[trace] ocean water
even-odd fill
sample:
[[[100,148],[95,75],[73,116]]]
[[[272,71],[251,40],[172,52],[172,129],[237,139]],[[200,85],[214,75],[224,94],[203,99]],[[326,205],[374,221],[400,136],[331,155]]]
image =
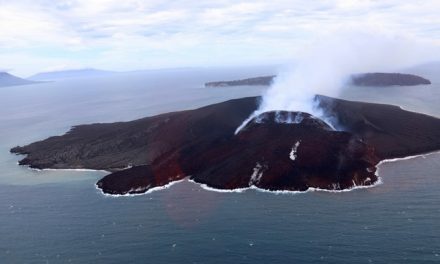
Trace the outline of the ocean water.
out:
[[[239,87],[205,88],[202,84],[207,81],[242,78],[256,75],[273,73],[274,68],[258,68],[214,69],[184,69],[141,72],[102,78],[69,80],[28,86],[0,88],[0,220],[0,263],[318,263],[440,263],[440,154],[425,155],[411,159],[381,164],[378,171],[384,183],[373,188],[341,193],[313,192],[298,194],[275,194],[250,190],[240,193],[221,193],[208,191],[186,180],[167,189],[135,197],[104,197],[93,185],[106,172],[34,171],[16,165],[20,157],[8,153],[9,148],[64,133],[75,124],[128,120],[170,111],[195,108],[228,99],[261,94],[266,87]],[[340,96],[347,99],[396,104],[406,109],[425,113],[440,117],[440,69],[429,71],[433,86],[372,88],[346,87]]]

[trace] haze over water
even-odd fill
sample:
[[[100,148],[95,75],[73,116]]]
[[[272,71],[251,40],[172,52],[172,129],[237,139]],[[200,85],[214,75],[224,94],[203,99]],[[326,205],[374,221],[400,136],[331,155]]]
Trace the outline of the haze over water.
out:
[[[434,263],[440,261],[440,158],[439,153],[403,161],[381,164],[379,171],[384,183],[374,188],[343,193],[312,192],[301,194],[278,195],[250,190],[243,193],[223,193],[209,192],[194,184],[187,182],[177,184],[166,190],[135,197],[105,197],[95,189],[94,184],[106,172],[34,171],[16,165],[20,157],[9,154],[9,148],[65,133],[73,125],[86,123],[124,121],[171,111],[190,109],[233,98],[260,95],[266,87],[232,87],[206,88],[202,85],[208,81],[242,78],[275,73],[275,69],[268,67],[242,69],[188,69],[141,72],[94,79],[79,79],[25,86],[0,88],[0,239],[0,261],[7,263],[130,263],[135,262],[164,263],[314,263],[321,261],[328,263]],[[440,68],[419,68],[416,73],[428,78],[434,83],[429,86],[401,87],[346,87],[340,96],[346,99],[395,104],[407,109],[440,117]]]

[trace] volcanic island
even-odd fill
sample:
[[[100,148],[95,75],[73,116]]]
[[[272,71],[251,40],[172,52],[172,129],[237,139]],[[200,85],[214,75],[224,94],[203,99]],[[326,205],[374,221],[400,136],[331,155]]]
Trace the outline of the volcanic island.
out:
[[[426,85],[430,85],[431,81],[427,79],[417,75],[401,73],[389,73],[378,72],[374,73],[369,73],[353,74],[347,79],[347,83],[357,86],[383,87],[392,86],[405,86]],[[262,76],[230,81],[219,81],[209,82],[205,83],[205,87],[218,87],[241,86],[268,86],[272,84],[277,76],[275,75],[269,75],[267,76]]]
[[[317,95],[315,101],[323,111],[337,119],[340,129],[336,130],[321,119],[304,112],[273,111],[254,116],[237,134],[236,130],[258,107],[262,97],[250,97],[231,100],[191,110],[161,114],[128,122],[100,123],[75,126],[64,135],[51,137],[22,147],[18,146],[11,149],[12,153],[26,155],[18,164],[37,169],[84,169],[105,170],[111,172],[95,184],[105,194],[117,195],[138,194],[181,180],[188,179],[218,190],[232,190],[250,187],[273,191],[306,191],[312,188],[335,191],[375,185],[379,180],[375,170],[380,161],[438,151],[440,147],[440,119],[427,115],[404,110],[397,106],[343,100]]]

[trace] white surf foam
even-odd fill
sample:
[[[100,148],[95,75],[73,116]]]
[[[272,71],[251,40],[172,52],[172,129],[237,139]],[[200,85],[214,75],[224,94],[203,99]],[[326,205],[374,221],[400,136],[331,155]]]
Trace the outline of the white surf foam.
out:
[[[65,168],[67,169],[61,169],[47,168],[43,169],[33,168],[29,166],[25,165],[27,169],[34,171],[42,172],[43,171],[66,171],[83,172],[101,172],[110,173],[110,171],[104,170],[86,169],[71,169]],[[17,164],[18,165],[19,165],[18,161]]]
[[[332,190],[319,188],[309,187],[307,190],[303,191],[279,190],[269,190],[257,187],[254,185],[245,188],[229,189],[218,189],[210,187],[205,184],[198,183],[191,179],[187,180],[190,182],[199,185],[202,189],[215,192],[222,193],[243,193],[249,190],[252,190],[260,192],[275,194],[299,194],[311,192],[317,192],[340,193],[349,192],[355,190],[363,189],[367,189],[375,187],[383,183],[382,179],[379,176],[377,182],[371,185],[356,185],[350,188],[345,189],[341,190]]]
[[[137,196],[146,195],[156,191],[164,190],[169,188],[176,184],[186,181],[200,186],[203,190],[220,193],[243,193],[249,190],[252,190],[265,193],[269,193],[279,195],[283,195],[302,194],[310,192],[316,192],[339,193],[343,193],[361,189],[367,189],[375,187],[383,183],[381,178],[378,176],[378,181],[371,185],[356,185],[350,188],[345,189],[341,190],[333,190],[318,188],[310,187],[304,191],[278,190],[269,190],[257,187],[253,185],[249,187],[232,189],[219,189],[208,186],[207,184],[199,183],[191,179],[187,178],[171,182],[165,185],[152,188],[147,191],[143,193],[125,194],[112,194],[104,193],[95,183],[95,188],[103,195],[107,197],[133,197]]]
[[[420,157],[425,158],[432,155],[439,154],[440,154],[440,151],[435,151],[433,152],[422,154],[416,155],[404,157],[402,158],[386,159],[379,162],[377,166],[378,166],[384,163],[388,163],[407,160],[418,158]]]
[[[245,188],[227,189],[218,189],[214,188],[202,183],[195,182],[195,181],[191,179],[187,179],[189,180],[187,181],[198,185],[203,189],[209,191],[221,193],[241,193],[245,191],[250,188]]]
[[[79,169],[67,168],[59,169],[51,168],[47,168],[43,169],[33,168],[27,165],[24,165],[29,169],[35,171],[66,171],[85,172],[100,172],[111,173],[111,171],[107,170],[88,169],[84,168]],[[133,167],[134,166],[130,165],[128,166],[123,168],[119,170],[122,170],[129,169]],[[19,162],[17,162],[17,165],[19,165]]]
[[[408,160],[419,158],[425,158],[432,155],[440,154],[440,151],[436,151],[432,152],[423,154],[416,155],[404,157],[402,158],[386,159],[379,162],[376,167],[377,169],[377,174],[379,177],[380,173],[380,169],[381,165],[387,163],[391,163],[403,161]]]
[[[44,171],[68,171],[85,172],[105,172],[107,173],[111,171],[102,170],[86,169],[53,169],[49,168],[47,169],[40,169],[42,170],[37,169],[33,169],[33,170]]]
[[[301,194],[311,192],[343,193],[344,193],[356,190],[373,188],[379,185],[383,184],[382,178],[380,177],[379,168],[381,164],[401,161],[413,159],[421,157],[425,158],[426,157],[431,155],[440,154],[440,151],[406,157],[383,160],[376,166],[378,168],[377,172],[378,180],[374,184],[370,185],[355,185],[349,188],[340,190],[334,190],[311,187],[304,191],[278,190],[269,190],[257,187],[254,184],[249,187],[232,189],[218,189],[214,188],[202,183],[199,183],[191,179],[187,178],[171,182],[165,185],[161,186],[154,187],[150,189],[143,193],[127,194],[110,194],[104,193],[95,183],[95,188],[103,195],[107,197],[131,197],[150,194],[150,193],[170,188],[174,185],[184,181],[190,182],[199,186],[206,191],[210,191],[220,193],[243,193],[249,190],[252,190],[260,192],[275,194]],[[62,170],[85,171],[95,171],[97,170],[81,169],[43,169],[46,170]],[[141,189],[136,191],[142,191]],[[143,188],[147,189],[148,187]]]
[[[384,183],[381,176],[380,178],[379,168],[381,164],[401,161],[413,159],[421,157],[424,158],[431,155],[440,154],[440,151],[436,151],[434,152],[417,155],[409,156],[401,158],[398,158],[383,160],[377,164],[377,174],[378,180],[374,184],[370,185],[355,185],[350,188],[339,190],[333,190],[311,187],[310,187],[305,191],[300,191],[278,190],[276,191],[268,190],[252,186],[248,188],[243,188],[246,190],[251,189],[262,192],[266,192],[276,194],[296,194],[312,192],[319,191],[319,192],[338,193],[343,193],[352,191],[356,190],[373,188]]]
[[[107,197],[131,197],[145,195],[149,194],[154,192],[163,190],[168,189],[174,185],[182,182],[186,180],[186,178],[183,179],[175,181],[174,181],[162,186],[157,186],[147,190],[146,192],[141,193],[137,193],[117,194],[112,194],[104,193],[103,190],[98,187],[96,183],[95,185],[95,188],[103,195]],[[141,187],[141,189],[132,189],[129,191],[142,191],[142,189],[144,190],[148,188],[148,186],[146,187]]]

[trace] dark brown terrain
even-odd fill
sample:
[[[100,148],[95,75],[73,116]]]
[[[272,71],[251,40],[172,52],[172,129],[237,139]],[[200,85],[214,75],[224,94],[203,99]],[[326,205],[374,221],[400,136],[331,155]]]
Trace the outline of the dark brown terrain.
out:
[[[233,131],[258,107],[258,97],[237,99],[192,110],[164,114],[128,122],[76,126],[63,136],[57,136],[22,147],[14,147],[10,152],[27,155],[19,164],[41,169],[48,168],[77,168],[100,169],[114,171],[97,182],[97,186],[106,193],[114,194],[143,193],[156,186],[162,186],[170,182],[188,177],[197,182],[219,189],[232,189],[253,186],[271,190],[305,190],[312,187],[334,190],[346,189],[355,186],[367,186],[376,183],[375,167],[380,160],[424,153],[440,149],[440,120],[434,117],[403,110],[395,106],[347,101],[320,96],[315,97],[327,112],[337,118],[344,131],[335,131],[324,122],[306,113],[294,112],[266,112],[250,121],[236,136]],[[296,123],[285,122],[296,119]]]

